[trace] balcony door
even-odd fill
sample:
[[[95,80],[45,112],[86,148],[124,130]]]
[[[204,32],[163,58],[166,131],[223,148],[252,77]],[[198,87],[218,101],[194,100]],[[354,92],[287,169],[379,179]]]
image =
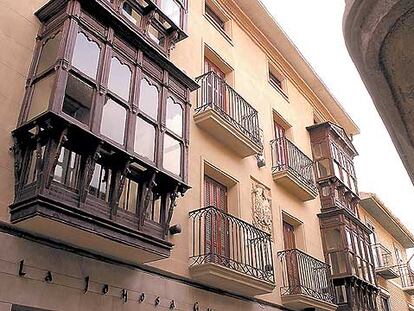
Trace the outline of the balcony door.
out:
[[[209,258],[209,262],[214,262],[223,265],[228,265],[229,253],[229,224],[226,217],[221,212],[227,213],[227,188],[226,186],[207,176],[204,177],[204,200],[205,206],[214,206],[219,210],[206,216],[205,233],[205,253]]]
[[[225,73],[213,63],[206,58],[205,59],[205,74],[210,72],[214,73],[209,76],[206,81],[206,87],[205,91],[207,94],[206,99],[207,103],[205,104],[210,104],[215,106],[228,113],[227,106],[225,96]]]
[[[280,169],[284,169],[287,167],[288,163],[288,159],[287,144],[285,138],[286,138],[285,133],[285,128],[275,121],[274,122],[275,141],[276,160],[276,164],[279,168]]]
[[[289,287],[290,294],[297,294],[301,292],[300,284],[301,284],[299,276],[298,262],[298,258],[299,254],[296,250],[295,234],[295,230],[294,226],[284,221],[283,222],[283,226],[284,246],[286,251],[286,275]]]

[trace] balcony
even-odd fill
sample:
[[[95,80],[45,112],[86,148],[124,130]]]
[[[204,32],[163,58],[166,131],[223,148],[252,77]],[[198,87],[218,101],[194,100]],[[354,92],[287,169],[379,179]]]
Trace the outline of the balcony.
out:
[[[258,116],[258,112],[231,87],[221,78],[213,72],[209,72],[195,79],[202,87],[197,91],[197,104],[194,117],[195,123],[201,128],[230,148],[240,156],[245,157],[261,153],[263,146],[261,140]]]
[[[302,200],[305,201],[311,200],[316,198],[318,192],[315,183],[313,171],[313,161],[307,156],[296,146],[292,142],[286,138],[281,138],[271,141],[272,153],[272,173],[274,181]]]
[[[271,241],[270,235],[235,217],[213,207],[208,207],[193,211],[189,213],[192,231],[192,245],[190,261],[190,270],[192,277],[206,284],[244,295],[253,296],[272,292],[275,286]]]
[[[378,243],[373,245],[373,252],[375,264],[375,270],[376,274],[386,279],[393,279],[399,277],[399,272],[398,267],[394,264],[391,251],[381,244]]]
[[[49,112],[17,129],[12,133],[16,141],[14,146],[16,183],[14,201],[10,208],[11,222],[18,227],[41,236],[97,254],[132,263],[146,263],[169,257],[173,245],[168,239],[171,217],[179,193],[185,192],[186,186],[170,177],[161,173],[152,166],[111,145],[92,134],[66,121],[60,117]]]
[[[410,264],[404,264],[406,265],[401,265],[400,264],[399,269],[401,280],[401,284],[404,292],[408,294],[409,295],[414,296],[414,272],[409,265]]]
[[[324,310],[336,310],[337,306],[335,303],[335,296],[331,279],[329,265],[297,249],[291,249],[278,252],[278,257],[280,260],[282,268],[282,277],[283,285],[280,290],[283,306],[297,310],[309,309]]]

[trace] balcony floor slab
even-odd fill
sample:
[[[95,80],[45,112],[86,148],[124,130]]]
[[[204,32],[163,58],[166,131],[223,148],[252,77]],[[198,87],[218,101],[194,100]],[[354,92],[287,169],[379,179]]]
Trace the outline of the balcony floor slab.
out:
[[[206,264],[195,265],[189,268],[191,275],[194,279],[211,286],[219,286],[219,287],[238,294],[243,294],[249,296],[254,296],[262,294],[270,293],[275,289],[275,284],[260,280],[237,271],[233,270],[221,265],[213,263],[208,263]]]

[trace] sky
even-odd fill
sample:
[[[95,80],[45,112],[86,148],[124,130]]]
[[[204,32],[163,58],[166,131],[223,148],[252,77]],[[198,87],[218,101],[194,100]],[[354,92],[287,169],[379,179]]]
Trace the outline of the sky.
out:
[[[361,134],[354,137],[354,143],[359,153],[355,160],[356,170],[360,192],[374,192],[414,234],[414,218],[411,204],[414,200],[414,188],[394,146],[356,69],[346,49],[342,31],[342,19],[345,6],[345,0],[262,0],[266,7],[297,47],[348,113],[360,128]]]

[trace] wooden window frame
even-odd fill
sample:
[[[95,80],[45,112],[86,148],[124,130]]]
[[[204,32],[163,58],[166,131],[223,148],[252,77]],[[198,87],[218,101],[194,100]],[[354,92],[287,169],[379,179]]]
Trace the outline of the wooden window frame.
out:
[[[37,81],[50,74],[56,74],[52,95],[47,109],[60,115],[70,122],[91,132],[119,148],[131,153],[145,163],[156,166],[162,169],[162,136],[165,131],[180,142],[181,148],[180,171],[179,175],[163,170],[166,174],[183,181],[187,181],[188,169],[187,165],[189,132],[189,119],[190,107],[188,91],[181,93],[171,82],[167,70],[154,71],[154,66],[145,61],[146,55],[135,46],[126,44],[123,40],[114,40],[118,37],[112,32],[105,32],[104,28],[92,28],[82,19],[77,25],[68,24],[46,24],[41,29],[29,75],[29,85],[19,120],[19,126],[28,122],[27,117],[30,107],[32,90]],[[136,117],[145,115],[139,110],[139,94],[140,90],[139,83],[145,76],[158,85],[159,91],[159,104],[158,119],[151,122],[156,128],[155,151],[155,162],[150,162],[145,158],[133,152]],[[65,94],[66,83],[69,73],[93,88],[94,92],[88,125],[83,123],[62,112],[62,105]],[[108,97],[127,109],[126,121],[123,145],[113,141],[100,133],[100,126],[104,101]],[[97,44],[100,50],[96,79],[89,77],[71,64],[76,38],[79,32],[83,33],[87,38]],[[127,65],[131,69],[130,98],[128,102],[117,96],[108,89],[108,83],[111,61],[112,57],[117,57],[120,62]],[[62,32],[62,36],[57,57],[56,64],[67,64],[67,70],[61,66],[52,66],[40,75],[35,74],[40,57],[41,49],[45,41],[58,32]],[[183,109],[183,129],[181,137],[165,129],[165,109],[167,97],[172,97]],[[95,20],[88,16],[84,18]],[[143,118],[148,121],[148,117]]]

